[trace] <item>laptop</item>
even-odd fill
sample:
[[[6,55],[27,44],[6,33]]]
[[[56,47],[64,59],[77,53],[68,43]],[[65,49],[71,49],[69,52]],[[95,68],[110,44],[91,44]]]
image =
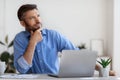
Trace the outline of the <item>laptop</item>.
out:
[[[62,55],[60,59],[60,66],[58,74],[48,74],[49,76],[58,77],[92,77],[94,74],[95,67],[97,55],[97,52],[88,50],[63,50],[62,53]]]

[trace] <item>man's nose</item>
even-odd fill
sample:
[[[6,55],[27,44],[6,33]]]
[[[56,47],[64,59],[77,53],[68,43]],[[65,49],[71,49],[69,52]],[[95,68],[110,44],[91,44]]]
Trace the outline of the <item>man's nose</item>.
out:
[[[36,22],[39,23],[40,23],[40,19],[38,18],[36,18]]]

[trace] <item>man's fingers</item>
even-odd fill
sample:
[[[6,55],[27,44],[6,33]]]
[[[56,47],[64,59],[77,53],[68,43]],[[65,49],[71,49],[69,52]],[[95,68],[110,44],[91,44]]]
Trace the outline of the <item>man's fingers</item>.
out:
[[[37,31],[40,31],[40,28],[38,28]]]

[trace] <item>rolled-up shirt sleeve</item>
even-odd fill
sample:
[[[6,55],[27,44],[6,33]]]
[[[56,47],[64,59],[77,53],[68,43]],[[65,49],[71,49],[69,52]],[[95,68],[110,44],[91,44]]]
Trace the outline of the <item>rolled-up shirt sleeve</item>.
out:
[[[27,44],[26,41],[19,35],[18,34],[16,38],[15,36],[14,42],[14,46],[13,44],[14,50],[14,65],[18,72],[23,73],[29,73],[30,67],[31,69],[32,64],[28,64],[26,60],[25,60],[23,56],[25,51],[27,47],[28,42]],[[26,43],[26,47],[25,45]]]
[[[32,64],[28,64],[26,60],[25,60],[23,56],[22,56],[17,60],[19,61],[17,61],[20,67],[24,69],[28,69],[27,70],[32,66]]]

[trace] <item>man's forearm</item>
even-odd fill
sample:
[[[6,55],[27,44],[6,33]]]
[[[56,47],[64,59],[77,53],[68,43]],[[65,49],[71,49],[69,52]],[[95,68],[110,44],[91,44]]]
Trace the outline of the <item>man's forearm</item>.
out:
[[[33,57],[36,44],[35,42],[31,40],[31,42],[30,40],[27,48],[23,56],[24,58],[28,63],[28,64],[32,64],[32,61]]]
[[[32,31],[30,32],[31,34],[30,40],[27,48],[23,56],[28,63],[29,64],[33,63],[32,62],[33,57],[36,44],[40,41],[42,40],[42,35],[40,31],[40,29],[38,29],[34,32]]]

